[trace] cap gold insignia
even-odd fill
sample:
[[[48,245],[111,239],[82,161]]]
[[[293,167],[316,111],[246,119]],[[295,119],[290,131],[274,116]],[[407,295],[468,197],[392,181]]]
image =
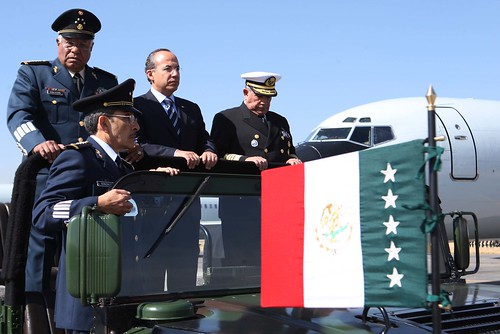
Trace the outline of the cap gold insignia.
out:
[[[83,11],[79,10],[81,11],[78,11],[78,15],[82,16],[84,14]]]
[[[53,69],[54,73],[57,73],[58,71],[58,66],[54,66]]]
[[[276,78],[273,76],[269,78],[265,81],[265,85],[269,87],[273,87],[274,86],[276,82]]]
[[[84,28],[82,24],[81,23],[77,25],[77,29],[79,30],[83,30],[83,28]]]

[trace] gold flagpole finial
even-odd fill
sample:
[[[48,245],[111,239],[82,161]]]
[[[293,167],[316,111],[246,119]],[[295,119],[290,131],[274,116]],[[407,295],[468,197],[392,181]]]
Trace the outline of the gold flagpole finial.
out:
[[[426,96],[426,98],[428,102],[428,110],[434,110],[435,102],[437,96],[433,88],[432,84],[430,84]]]

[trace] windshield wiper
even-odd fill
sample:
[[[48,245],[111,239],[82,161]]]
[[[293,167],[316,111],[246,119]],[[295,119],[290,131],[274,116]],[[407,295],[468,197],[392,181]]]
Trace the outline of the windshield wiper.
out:
[[[184,200],[184,202],[173,216],[173,219],[167,223],[162,234],[160,234],[156,241],[153,244],[143,258],[149,258],[153,253],[163,239],[173,228],[182,217],[189,208],[193,202],[199,195],[207,183],[211,176],[206,176],[201,182],[198,186],[195,192],[189,197]]]

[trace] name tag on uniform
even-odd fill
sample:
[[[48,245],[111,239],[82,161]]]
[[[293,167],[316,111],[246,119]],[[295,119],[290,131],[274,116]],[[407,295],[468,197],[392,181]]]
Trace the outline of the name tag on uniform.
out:
[[[106,181],[96,181],[96,183],[98,187],[109,188],[114,184],[114,182]]]
[[[46,88],[46,91],[48,95],[53,96],[64,96],[65,91],[66,91],[65,89],[55,88]]]

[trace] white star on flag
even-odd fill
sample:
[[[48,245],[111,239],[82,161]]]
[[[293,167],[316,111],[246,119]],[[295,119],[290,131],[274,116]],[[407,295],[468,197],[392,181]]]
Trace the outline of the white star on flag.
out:
[[[385,175],[384,182],[385,183],[387,183],[389,181],[395,182],[395,174],[397,171],[397,169],[392,169],[392,166],[388,162],[387,165],[386,170],[381,170],[380,172]]]
[[[393,259],[395,259],[399,261],[399,252],[400,252],[402,248],[400,248],[396,247],[393,241],[391,241],[390,248],[385,248],[385,250],[388,254],[388,260],[386,261],[390,261]]]
[[[399,274],[396,268],[394,266],[393,271],[393,273],[389,275],[390,274],[386,275],[391,281],[389,287],[393,287],[395,285],[399,285],[397,286],[402,287],[401,280],[404,276],[403,274]]]
[[[401,223],[398,221],[394,221],[394,219],[392,215],[390,215],[389,220],[388,222],[384,222],[383,225],[385,225],[387,229],[386,230],[386,235],[390,234],[391,233],[397,234],[397,226]]]
[[[389,189],[388,190],[387,196],[382,196],[385,202],[385,209],[391,206],[394,208],[396,208],[396,203],[395,203],[398,197],[398,195],[393,195],[392,191],[393,190]]]

